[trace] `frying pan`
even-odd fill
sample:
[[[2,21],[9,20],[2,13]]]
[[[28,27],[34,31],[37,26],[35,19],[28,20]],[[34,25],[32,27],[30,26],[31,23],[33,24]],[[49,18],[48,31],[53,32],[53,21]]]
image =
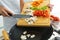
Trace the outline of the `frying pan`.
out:
[[[27,38],[27,40],[48,40],[52,34],[53,33],[53,29],[52,26],[48,27],[17,27],[17,25],[14,25],[11,29],[9,33],[10,39],[13,40],[21,40],[20,36],[21,37],[22,34],[23,36],[23,32],[26,31],[27,31],[27,34],[35,34],[36,35],[35,38],[30,39],[32,38]]]

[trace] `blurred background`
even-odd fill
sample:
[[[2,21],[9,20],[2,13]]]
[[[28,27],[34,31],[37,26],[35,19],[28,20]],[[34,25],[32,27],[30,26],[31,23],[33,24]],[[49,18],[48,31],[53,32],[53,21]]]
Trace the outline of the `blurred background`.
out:
[[[53,4],[54,5],[53,9],[51,13],[52,14],[59,17],[60,19],[60,0],[50,0],[50,4]]]

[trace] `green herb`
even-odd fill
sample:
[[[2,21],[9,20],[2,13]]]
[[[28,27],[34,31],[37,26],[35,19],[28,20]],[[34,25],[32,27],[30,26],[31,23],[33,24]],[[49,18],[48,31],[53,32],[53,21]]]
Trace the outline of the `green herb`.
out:
[[[30,7],[30,9],[34,10],[38,10],[38,8],[36,7]]]
[[[35,10],[46,10],[47,8],[47,6],[42,7],[41,8],[39,7],[30,7],[30,9]]]
[[[40,9],[45,10],[47,9],[47,6],[45,6]]]

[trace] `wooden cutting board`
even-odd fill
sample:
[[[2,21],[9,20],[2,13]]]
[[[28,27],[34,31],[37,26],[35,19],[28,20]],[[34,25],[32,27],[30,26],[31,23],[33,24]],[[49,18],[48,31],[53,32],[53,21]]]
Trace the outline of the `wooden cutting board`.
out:
[[[23,26],[27,27],[31,26],[32,27],[50,27],[50,17],[46,18],[40,17],[38,17],[36,22],[32,24],[31,25],[27,23],[24,19],[25,18],[20,18],[17,23],[17,26],[22,26],[23,28]],[[45,6],[51,3],[50,2],[49,0],[46,0],[42,3],[41,3],[40,7]],[[32,3],[30,2],[27,3],[26,4],[25,2],[24,7],[22,11],[22,14],[25,15],[24,10],[28,5],[26,5]],[[49,12],[50,14],[50,9],[49,8],[47,9]]]

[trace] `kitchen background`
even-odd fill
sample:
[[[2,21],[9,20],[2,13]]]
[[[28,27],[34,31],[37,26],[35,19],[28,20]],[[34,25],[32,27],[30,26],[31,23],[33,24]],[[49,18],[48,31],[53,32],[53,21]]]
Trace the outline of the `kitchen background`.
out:
[[[60,19],[60,7],[59,3],[60,5],[60,0],[51,0],[50,3],[51,4],[55,5],[53,7],[53,9],[51,13],[52,14],[59,17]]]

